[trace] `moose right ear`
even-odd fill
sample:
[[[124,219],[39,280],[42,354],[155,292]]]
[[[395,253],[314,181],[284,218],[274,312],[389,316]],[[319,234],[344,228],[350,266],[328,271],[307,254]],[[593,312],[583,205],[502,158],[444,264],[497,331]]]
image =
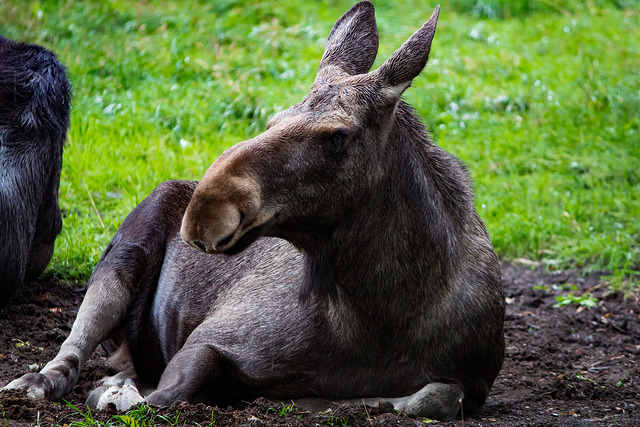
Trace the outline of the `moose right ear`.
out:
[[[373,5],[370,1],[366,0],[356,4],[343,15],[334,25],[326,42],[325,51],[319,66],[319,72],[333,65],[351,75],[363,74],[369,71],[376,57],[378,48],[378,34]]]

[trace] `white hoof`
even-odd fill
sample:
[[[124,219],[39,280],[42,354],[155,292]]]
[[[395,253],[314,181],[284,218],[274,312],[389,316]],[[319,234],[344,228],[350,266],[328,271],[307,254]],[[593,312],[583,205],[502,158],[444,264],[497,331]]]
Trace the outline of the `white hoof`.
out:
[[[103,410],[111,404],[115,407],[117,411],[124,412],[137,405],[146,401],[141,395],[131,379],[126,379],[122,385],[107,385],[99,387],[92,392],[87,399],[86,404],[92,409]]]

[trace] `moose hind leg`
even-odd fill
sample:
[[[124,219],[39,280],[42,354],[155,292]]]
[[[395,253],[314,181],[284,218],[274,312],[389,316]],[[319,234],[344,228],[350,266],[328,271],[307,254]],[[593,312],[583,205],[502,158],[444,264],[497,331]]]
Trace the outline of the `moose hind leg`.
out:
[[[410,416],[417,416],[444,421],[450,420],[455,418],[460,410],[464,397],[464,393],[458,385],[434,382],[428,384],[417,392],[412,395],[400,398],[387,398],[365,399],[365,403],[369,405],[375,405],[381,402],[389,402],[393,404],[395,409],[404,413]]]
[[[174,355],[165,369],[156,390],[147,396],[147,402],[154,405],[167,406],[176,401],[182,400],[194,402],[202,399],[209,391],[218,392],[222,390],[214,390],[217,384],[226,383],[225,397],[229,398],[232,393],[226,381],[221,381],[223,357],[219,351],[212,346],[204,344],[186,345]]]

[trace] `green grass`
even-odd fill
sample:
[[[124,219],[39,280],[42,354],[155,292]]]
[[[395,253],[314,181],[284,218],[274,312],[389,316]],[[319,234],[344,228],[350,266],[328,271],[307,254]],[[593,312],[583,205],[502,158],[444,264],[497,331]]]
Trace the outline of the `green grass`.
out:
[[[193,425],[199,427],[211,427],[215,425],[216,421],[213,417],[213,412],[211,421],[207,423],[202,423],[188,424],[184,418],[184,414],[174,409],[171,415],[161,415],[147,405],[140,405],[122,414],[115,415],[106,421],[102,421],[96,418],[88,408],[80,409],[70,403],[66,403],[67,407],[73,410],[74,412],[58,420],[57,426],[86,427],[144,427],[167,426],[180,426]]]
[[[611,282],[621,287],[640,272],[640,54],[638,2],[629,1],[551,1],[453,0],[444,4],[428,67],[405,94],[429,125],[435,141],[468,164],[475,183],[478,210],[486,223],[499,256],[504,259],[526,258],[557,268],[605,269],[614,273]],[[207,167],[227,146],[260,133],[271,115],[303,98],[312,82],[328,31],[350,2],[266,1],[254,4],[234,0],[181,2],[175,0],[121,1],[44,1],[6,0],[0,4],[0,34],[41,44],[55,51],[66,66],[74,88],[72,119],[65,151],[60,191],[61,205],[65,213],[64,226],[48,271],[66,280],[86,280],[107,243],[128,213],[159,183],[170,178],[199,179]],[[378,65],[429,17],[433,7],[417,0],[376,1],[381,43]]]

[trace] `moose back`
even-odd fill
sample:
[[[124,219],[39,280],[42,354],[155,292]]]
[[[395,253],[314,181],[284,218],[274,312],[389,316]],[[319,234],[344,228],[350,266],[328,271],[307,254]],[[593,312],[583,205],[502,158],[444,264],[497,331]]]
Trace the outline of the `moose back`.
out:
[[[273,117],[262,134],[229,148],[211,165],[200,182],[170,181],[159,185],[123,222],[95,269],[74,326],[58,355],[39,373],[28,374],[6,386],[26,390],[30,396],[58,399],[71,390],[85,361],[99,342],[111,336],[122,345],[116,356],[124,370],[108,380],[88,398],[91,405],[101,408],[112,402],[121,410],[141,401],[164,406],[180,399],[225,404],[262,396],[274,399],[320,398],[385,400],[411,415],[450,420],[463,408],[465,415],[483,403],[502,364],[504,302],[498,262],[485,227],[475,211],[470,180],[461,162],[430,142],[425,126],[400,96],[426,65],[440,9],[379,68],[369,71],[377,54],[378,38],[372,2],[357,3],[336,22],[329,35],[316,78],[307,96],[299,103]]]

